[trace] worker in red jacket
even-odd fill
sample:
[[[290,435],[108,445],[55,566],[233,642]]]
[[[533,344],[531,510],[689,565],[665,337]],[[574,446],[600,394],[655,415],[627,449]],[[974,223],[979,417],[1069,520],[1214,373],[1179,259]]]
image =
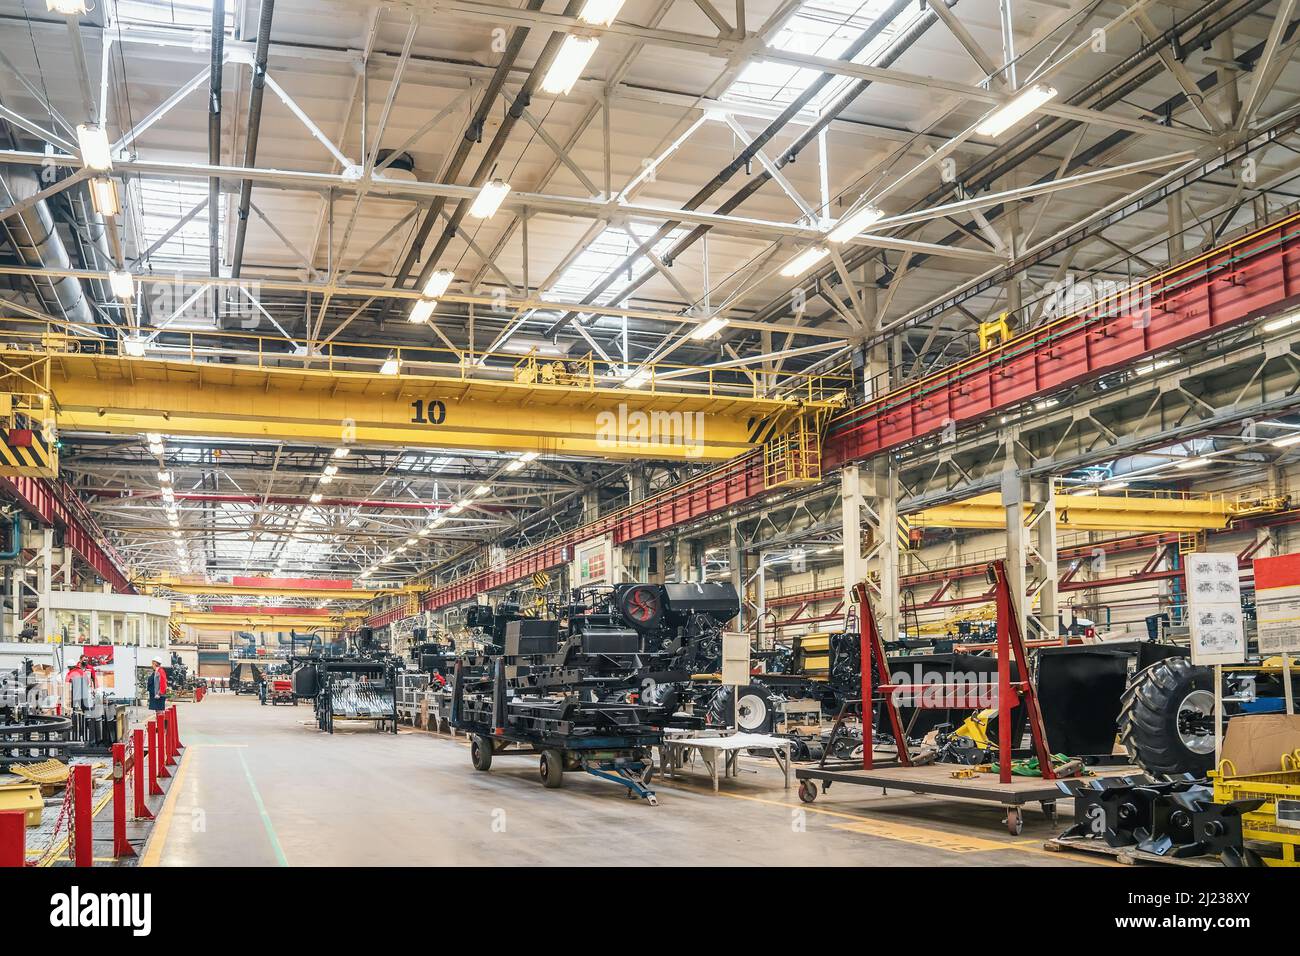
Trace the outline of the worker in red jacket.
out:
[[[148,706],[150,710],[160,712],[166,710],[167,682],[167,675],[159,659],[153,658],[152,663],[153,670],[148,680],[147,688],[149,699]]]

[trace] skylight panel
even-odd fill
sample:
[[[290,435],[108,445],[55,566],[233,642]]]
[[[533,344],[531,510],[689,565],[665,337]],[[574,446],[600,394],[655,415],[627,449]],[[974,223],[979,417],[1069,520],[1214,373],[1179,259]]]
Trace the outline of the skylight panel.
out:
[[[827,58],[839,58],[871,26],[890,4],[891,0],[809,0],[794,12],[769,44],[772,49]],[[749,64],[723,94],[722,99],[785,106],[800,95],[822,74],[817,70],[763,62]],[[854,58],[853,63],[871,64],[898,34],[907,29],[923,14],[919,8],[900,16],[887,26]],[[835,77],[809,105],[818,112],[837,99],[855,81],[848,77]]]
[[[113,6],[114,19],[125,24],[138,24],[160,26],[211,26],[212,0],[118,0]],[[224,12],[225,26],[228,31],[233,27],[238,0],[228,0]]]

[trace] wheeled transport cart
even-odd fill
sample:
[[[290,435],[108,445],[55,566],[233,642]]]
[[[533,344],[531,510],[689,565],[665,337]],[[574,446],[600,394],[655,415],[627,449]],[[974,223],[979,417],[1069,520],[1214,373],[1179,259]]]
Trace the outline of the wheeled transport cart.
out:
[[[489,728],[482,728],[482,732],[474,732],[471,741],[471,760],[476,770],[488,772],[495,757],[538,755],[540,779],[545,787],[554,789],[563,786],[563,773],[580,771],[626,787],[630,799],[643,798],[650,806],[657,806],[657,795],[650,785],[653,774],[652,748],[660,743],[661,737],[655,734],[602,737],[578,737],[544,733],[532,734],[489,732]]]
[[[998,735],[996,773],[984,773],[962,764],[942,763],[914,766],[896,704],[899,698],[909,699],[914,707],[939,707],[978,710],[989,707],[988,689],[975,684],[891,684],[884,649],[864,585],[857,585],[854,590],[859,610],[861,649],[861,700],[863,752],[860,766],[846,761],[796,769],[800,800],[811,802],[834,783],[862,785],[997,803],[1005,808],[1007,829],[1016,836],[1023,830],[1023,805],[1040,801],[1044,812],[1054,821],[1059,790],[1051,766],[1042,719],[1029,675],[1029,664],[1004,563],[999,560],[988,566],[997,606],[997,672],[996,697]],[[1041,775],[1036,777],[1014,777],[1012,771],[1014,709],[1023,705]],[[887,716],[897,752],[892,766],[874,766],[874,714],[877,703]],[[843,718],[843,711],[831,733],[833,738]]]
[[[653,748],[663,743],[662,731],[643,722],[645,708],[634,704],[605,701],[584,702],[568,698],[515,698],[507,701],[504,659],[497,657],[494,664],[491,694],[467,694],[463,661],[457,663],[454,675],[450,725],[471,736],[471,760],[476,770],[488,771],[495,756],[538,755],[540,777],[545,788],[561,788],[565,771],[582,771],[627,788],[629,798],[640,798],[657,807],[657,797],[650,785],[653,772]]]

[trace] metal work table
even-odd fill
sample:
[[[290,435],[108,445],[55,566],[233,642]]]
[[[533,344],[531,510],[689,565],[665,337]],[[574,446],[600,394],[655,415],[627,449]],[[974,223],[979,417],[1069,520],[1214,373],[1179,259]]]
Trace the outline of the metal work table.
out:
[[[666,736],[661,745],[661,762],[665,776],[674,777],[688,759],[690,749],[697,751],[709,773],[714,792],[718,791],[720,777],[738,777],[738,759],[741,751],[752,749],[771,750],[784,775],[785,790],[791,788],[791,740],[779,737],[756,734],[736,734],[728,736]],[[721,776],[718,759],[719,753],[722,757]]]

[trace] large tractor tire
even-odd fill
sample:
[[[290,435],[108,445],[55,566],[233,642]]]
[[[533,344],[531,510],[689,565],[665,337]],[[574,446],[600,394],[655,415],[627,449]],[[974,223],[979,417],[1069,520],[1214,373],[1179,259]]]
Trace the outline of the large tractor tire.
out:
[[[1174,657],[1156,663],[1135,675],[1123,696],[1119,721],[1120,737],[1131,759],[1147,773],[1159,776],[1172,776],[1188,773],[1201,777],[1213,768],[1214,754],[1213,714],[1214,694],[1212,668],[1193,666],[1186,657]]]
[[[706,726],[717,727],[730,727],[734,720],[738,733],[770,734],[775,726],[777,698],[764,683],[755,681],[741,687],[738,707],[733,701],[733,688],[725,684],[714,696],[707,711]]]

